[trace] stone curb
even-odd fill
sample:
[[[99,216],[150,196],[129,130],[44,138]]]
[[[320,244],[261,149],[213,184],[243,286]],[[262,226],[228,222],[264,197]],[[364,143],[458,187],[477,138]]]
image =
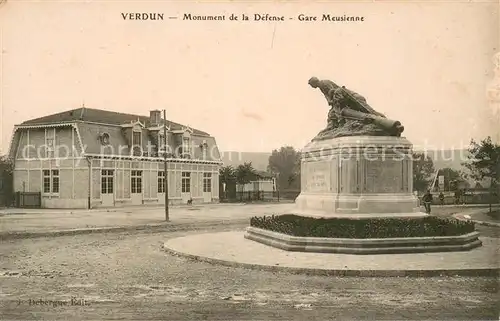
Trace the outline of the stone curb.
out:
[[[293,251],[313,253],[336,253],[356,255],[391,254],[410,254],[421,253],[444,252],[467,251],[482,245],[482,242],[478,239],[479,233],[475,231],[464,235],[452,236],[397,238],[384,238],[358,239],[301,237],[293,236],[253,227],[247,227],[244,238],[272,247],[288,251]]]
[[[162,244],[162,250],[171,255],[206,263],[231,267],[245,268],[254,270],[258,270],[277,273],[281,272],[306,275],[317,276],[348,277],[438,277],[449,276],[447,277],[462,276],[485,277],[493,277],[498,278],[500,275],[500,268],[469,269],[441,270],[350,270],[316,269],[300,268],[243,263],[217,259],[179,252],[171,249]]]
[[[139,205],[134,207],[122,207],[102,208],[80,209],[67,209],[68,212],[72,212],[73,214],[103,212],[116,212],[127,211],[136,209],[147,210],[163,209],[165,207],[154,205],[139,206]],[[233,206],[256,205],[285,204],[292,204],[295,202],[291,200],[282,200],[278,202],[246,202],[224,203],[208,204],[208,206],[215,207],[222,206]],[[0,208],[0,216],[10,215],[31,214],[54,214],[67,213],[64,211],[50,211],[50,209],[38,209],[40,210],[27,213],[23,212],[21,208],[19,212],[8,212],[6,208]],[[485,208],[489,206],[488,204],[474,204],[456,205],[452,204],[453,205],[435,205],[433,206],[446,207],[459,207],[464,209],[469,208]],[[206,204],[199,204],[187,205],[183,204],[181,205],[171,205],[170,209],[178,209],[195,208],[207,206]],[[500,207],[500,204],[492,204],[493,207]]]
[[[50,231],[28,232],[8,232],[0,233],[0,241],[37,238],[49,237],[70,236],[89,234],[114,233],[138,231],[164,232],[172,232],[186,230],[197,230],[217,226],[238,225],[248,224],[248,219],[241,219],[237,220],[224,220],[183,223],[166,223],[144,225],[109,227],[101,227]]]
[[[10,212],[8,209],[0,209],[0,216],[13,215],[40,214],[70,214],[93,213],[110,213],[123,212],[140,209],[144,211],[161,210],[165,208],[162,206],[153,205],[149,205],[141,206],[140,205],[133,207],[122,207],[102,208],[80,209],[61,209],[57,211],[53,211],[53,209],[36,209],[29,212],[23,212],[21,208],[19,211]],[[171,209],[183,209],[200,208],[208,206],[213,207],[238,206],[242,206],[253,203],[242,203],[238,202],[236,203],[225,203],[209,204],[177,205],[172,205],[168,207]],[[279,204],[281,203],[285,204],[285,202],[274,203],[270,202],[264,204]],[[261,205],[259,203],[254,205]]]
[[[491,222],[475,220],[473,219],[468,219],[464,217],[463,218],[463,214],[453,214],[453,217],[459,220],[464,221],[469,221],[479,225],[487,226],[492,227],[496,227],[500,228],[500,223]],[[473,214],[469,216],[473,217]]]

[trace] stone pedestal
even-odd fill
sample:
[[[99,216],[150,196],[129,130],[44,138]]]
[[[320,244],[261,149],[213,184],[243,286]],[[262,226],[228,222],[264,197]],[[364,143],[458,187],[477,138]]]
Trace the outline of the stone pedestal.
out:
[[[387,136],[351,136],[311,142],[303,150],[301,162],[301,193],[296,200],[298,214],[329,217],[341,216],[353,218],[358,217],[421,217],[427,214],[419,212],[418,198],[413,194],[412,159],[412,144],[406,138]]]

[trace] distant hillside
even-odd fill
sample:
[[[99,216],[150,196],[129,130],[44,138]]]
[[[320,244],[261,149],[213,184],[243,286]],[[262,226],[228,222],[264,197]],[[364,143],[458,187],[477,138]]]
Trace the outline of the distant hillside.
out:
[[[225,166],[230,165],[235,167],[246,162],[251,162],[254,168],[260,171],[267,171],[268,159],[271,153],[261,152],[241,152],[231,151],[222,153],[222,160]],[[465,170],[465,167],[461,164],[467,160],[468,151],[466,150],[431,150],[426,153],[433,161],[435,169],[451,168],[457,170]],[[489,182],[486,178],[481,184],[485,187],[489,186]],[[469,184],[472,186],[476,185],[474,181],[470,179]]]
[[[245,162],[252,162],[255,169],[265,171],[267,168],[269,157],[272,153],[262,152],[245,152],[229,151],[222,153],[222,160],[225,165],[231,165],[234,167],[244,163]],[[447,167],[459,170],[463,169],[462,162],[466,161],[467,154],[467,150],[447,150],[439,151],[436,150],[432,151],[427,151],[427,153],[431,158],[433,160],[435,168],[445,168]]]
[[[257,170],[263,171],[267,171],[268,160],[271,153],[259,152],[243,152],[229,151],[227,152],[222,152],[222,160],[225,166],[231,165],[231,166],[235,167],[246,162],[252,162],[253,167]]]

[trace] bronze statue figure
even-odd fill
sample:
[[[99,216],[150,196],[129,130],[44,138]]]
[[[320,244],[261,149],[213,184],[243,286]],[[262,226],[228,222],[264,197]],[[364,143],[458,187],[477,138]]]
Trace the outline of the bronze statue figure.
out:
[[[330,108],[328,115],[327,127],[319,133],[315,140],[346,136],[358,136],[362,135],[375,136],[400,136],[404,129],[400,122],[388,119],[385,115],[376,111],[369,105],[364,97],[357,93],[342,86],[340,86],[329,80],[320,80],[315,77],[309,78],[309,85],[314,88],[319,88],[325,97]]]

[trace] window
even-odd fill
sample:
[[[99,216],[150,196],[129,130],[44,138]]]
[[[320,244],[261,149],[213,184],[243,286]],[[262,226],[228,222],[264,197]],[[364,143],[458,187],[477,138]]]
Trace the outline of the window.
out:
[[[44,193],[50,193],[51,191],[51,179],[50,170],[43,170],[43,189]]]
[[[131,192],[134,193],[139,194],[137,193],[142,193],[142,171],[138,170],[132,170],[131,173]]]
[[[54,138],[47,138],[46,141],[46,158],[53,158],[54,156]]]
[[[108,133],[103,133],[99,136],[100,138],[101,144],[105,146],[108,145],[109,145],[110,137]]]
[[[207,159],[207,149],[208,145],[207,145],[206,141],[203,141],[202,145],[201,149],[202,147],[202,158],[203,160]]]
[[[205,192],[210,193],[212,190],[212,173],[204,173],[203,176],[203,192]]]
[[[190,158],[191,154],[190,147],[190,139],[187,137],[183,137],[182,144],[181,153],[181,157],[184,158]]]
[[[190,172],[182,172],[182,183],[181,190],[182,188],[182,193],[190,193],[190,183],[191,181]]]
[[[158,193],[165,193],[165,172],[163,171],[159,171],[158,174]]]
[[[141,146],[141,132],[138,131],[134,131],[133,134],[133,145],[137,146]]]
[[[104,194],[112,194],[113,192],[113,183],[114,171],[112,170],[102,170],[101,177],[101,193]]]
[[[58,194],[59,192],[59,170],[43,170],[43,192],[48,194],[51,193]]]
[[[46,129],[45,130],[45,157],[48,158],[52,158],[56,157],[54,152],[55,148],[56,129],[54,128],[48,128]]]
[[[141,132],[137,131],[135,131],[133,132],[132,143],[132,152],[134,156],[144,156],[142,150],[142,136]]]
[[[158,140],[156,148],[157,148],[158,156],[162,157],[166,155],[164,154],[166,150],[165,147],[166,146],[165,141],[165,137],[161,131],[158,136]]]

